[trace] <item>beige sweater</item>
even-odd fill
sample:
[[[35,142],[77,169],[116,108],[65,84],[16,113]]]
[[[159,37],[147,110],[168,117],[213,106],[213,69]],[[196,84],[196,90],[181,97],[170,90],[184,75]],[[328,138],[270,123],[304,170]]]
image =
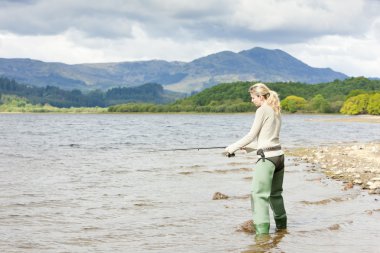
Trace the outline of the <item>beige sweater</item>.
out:
[[[231,154],[244,147],[248,153],[261,148],[266,148],[278,146],[280,145],[279,137],[281,125],[281,118],[280,114],[276,114],[272,107],[265,103],[263,103],[256,111],[255,118],[252,127],[248,134],[238,141],[228,146],[225,150],[226,151]],[[270,157],[277,156],[284,154],[282,150],[278,150],[274,151],[264,151],[266,157]]]

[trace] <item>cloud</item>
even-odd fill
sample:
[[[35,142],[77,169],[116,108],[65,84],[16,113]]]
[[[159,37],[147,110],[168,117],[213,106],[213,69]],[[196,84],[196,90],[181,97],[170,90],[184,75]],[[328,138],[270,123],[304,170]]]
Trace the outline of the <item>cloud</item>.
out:
[[[64,1],[56,0],[32,0],[28,1],[6,1],[0,11],[0,30],[22,35],[55,35],[74,28],[92,37],[113,38],[127,37],[131,36],[131,27],[137,23],[144,31],[154,37],[174,38],[175,36],[205,40],[212,38],[219,39],[229,39],[233,36],[242,39],[252,40],[256,37],[261,41],[283,40],[287,38],[296,38],[292,40],[306,40],[324,34],[359,34],[365,32],[375,15],[379,15],[371,8],[377,1],[350,0],[344,3],[340,1],[270,0],[265,1],[237,0],[200,0],[186,1],[164,0],[147,0],[143,1],[133,0],[114,0],[95,2],[88,0],[68,0]],[[14,17],[18,17],[15,23]]]
[[[116,5],[100,3],[95,4],[91,1],[86,0],[78,1],[68,0],[64,1],[54,0],[49,1],[43,0],[29,1],[23,4],[19,3],[7,4],[0,9],[0,30],[9,32],[20,35],[55,35],[63,33],[71,29],[79,30],[91,37],[119,37],[130,36],[131,30],[131,25],[132,21],[128,19],[126,13],[116,7],[120,1],[109,1]]]
[[[306,44],[296,44],[287,46],[285,50],[294,56],[300,59],[307,59],[308,64],[314,67],[329,67],[333,69],[347,74],[353,76],[379,77],[380,56],[379,51],[379,40],[376,40],[370,37],[360,38],[349,36],[343,36],[335,35],[333,36],[324,36],[310,41]]]

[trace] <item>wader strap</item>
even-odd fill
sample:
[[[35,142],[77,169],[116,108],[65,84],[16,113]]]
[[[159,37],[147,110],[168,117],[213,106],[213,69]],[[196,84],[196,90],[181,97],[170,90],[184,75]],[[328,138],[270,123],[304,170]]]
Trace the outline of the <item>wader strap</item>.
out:
[[[262,157],[258,160],[263,159],[263,162],[265,162],[265,155],[263,151],[263,149],[258,149],[257,151],[257,155],[260,155]]]
[[[265,163],[265,155],[264,151],[274,151],[281,150],[281,145],[279,145],[277,146],[271,147],[261,148],[257,150],[257,154],[258,156],[259,154]]]

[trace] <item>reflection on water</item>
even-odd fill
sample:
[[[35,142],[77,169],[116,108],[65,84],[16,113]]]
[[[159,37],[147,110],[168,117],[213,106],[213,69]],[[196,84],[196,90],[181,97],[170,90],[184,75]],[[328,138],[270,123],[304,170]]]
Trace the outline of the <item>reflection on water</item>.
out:
[[[249,129],[253,115],[65,115],[43,114],[7,115],[1,114],[0,122],[0,252],[311,252],[376,252],[379,246],[378,235],[380,213],[378,196],[370,196],[356,188],[343,191],[341,183],[330,180],[305,165],[299,165],[288,157],[284,186],[284,194],[288,215],[289,227],[286,232],[275,232],[273,224],[269,236],[261,238],[237,230],[239,225],[251,217],[249,200],[251,172],[255,158],[241,154],[229,159],[220,155],[221,150],[203,150],[152,152],[156,150],[195,147],[222,146],[230,143],[243,135]],[[373,124],[328,122],[309,120],[325,116],[295,115],[285,115],[282,137],[284,147],[315,145],[353,140],[368,141],[378,134],[378,129]],[[212,200],[215,191],[231,196],[226,199]]]
[[[279,231],[273,234],[267,235],[259,235],[255,236],[254,244],[248,246],[248,250],[244,250],[240,252],[244,253],[252,253],[269,252],[272,250],[277,249],[278,244],[279,244],[284,236],[288,234],[289,233],[285,230],[283,231]]]

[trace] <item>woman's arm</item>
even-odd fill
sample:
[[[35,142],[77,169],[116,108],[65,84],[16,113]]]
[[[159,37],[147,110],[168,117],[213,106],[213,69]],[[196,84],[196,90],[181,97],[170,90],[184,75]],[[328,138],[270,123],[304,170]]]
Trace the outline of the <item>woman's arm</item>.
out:
[[[231,154],[235,152],[241,148],[251,143],[258,135],[262,127],[264,120],[264,114],[262,108],[258,108],[256,112],[254,121],[252,126],[248,134],[238,141],[228,146],[225,150],[227,152]]]

